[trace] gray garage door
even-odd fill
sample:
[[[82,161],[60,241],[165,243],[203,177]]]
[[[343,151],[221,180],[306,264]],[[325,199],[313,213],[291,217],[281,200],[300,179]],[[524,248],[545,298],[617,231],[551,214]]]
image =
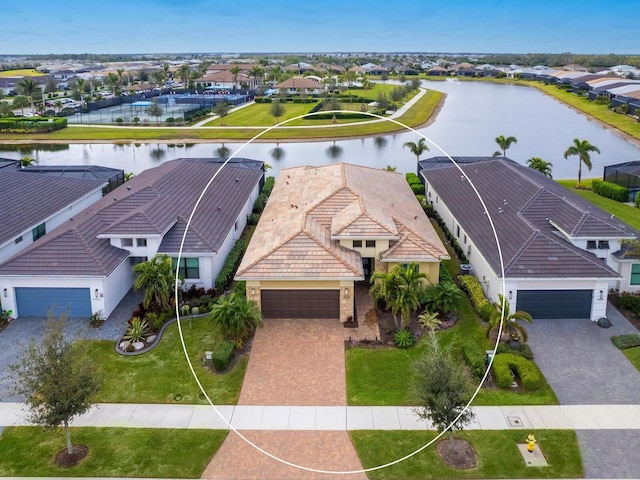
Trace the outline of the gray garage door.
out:
[[[86,288],[16,288],[16,292],[18,313],[21,316],[47,316],[49,312],[56,316],[64,314],[70,317],[84,317],[89,318],[91,315],[91,308],[90,289]]]
[[[262,313],[264,318],[339,318],[340,311],[339,296],[340,290],[261,290]]]
[[[523,290],[518,290],[517,297],[517,310],[522,310],[531,314],[533,318],[557,319],[570,318],[583,318],[587,319],[591,317],[592,290],[537,290],[533,291]]]

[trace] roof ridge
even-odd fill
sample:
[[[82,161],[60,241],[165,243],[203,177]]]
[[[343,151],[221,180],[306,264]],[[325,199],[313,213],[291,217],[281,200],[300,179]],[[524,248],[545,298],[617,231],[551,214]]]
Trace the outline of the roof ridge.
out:
[[[403,229],[408,231],[420,241],[424,242],[424,243],[433,247],[437,251],[441,250],[438,248],[429,241],[423,237],[411,227],[405,224],[396,218],[392,216],[392,218],[396,224],[401,226]],[[440,252],[445,256],[449,256],[448,252],[445,247],[444,251]],[[414,242],[417,246],[423,249],[426,253],[433,254],[425,250],[416,243]],[[397,229],[400,231],[402,229]],[[397,242],[400,243],[400,240]]]
[[[73,228],[71,231],[72,234],[76,236],[79,240],[84,249],[93,260],[100,269],[100,273],[104,275],[107,273],[104,264],[96,254],[84,237],[77,229],[78,228]]]
[[[240,276],[255,266],[262,261],[267,257],[280,248],[281,248],[292,240],[301,233],[303,233],[303,229],[299,231],[296,231],[288,236],[285,240],[266,252],[255,260],[255,261],[246,266],[242,271],[238,270],[235,276]]]
[[[524,253],[534,240],[536,238],[540,235],[545,236],[540,230],[534,227],[534,230],[524,243],[520,247],[511,257],[511,258],[504,267],[505,277],[507,276],[507,273],[510,269],[515,263]]]
[[[556,238],[550,235],[546,235],[543,233],[542,235],[546,238],[550,239],[553,242],[568,248],[579,255],[584,259],[596,266],[600,268],[608,269],[618,275],[620,274],[614,271],[608,264],[604,263],[598,259],[595,255],[588,252],[578,247],[567,241],[560,238]]]
[[[345,259],[335,253],[331,245],[327,246],[318,238],[315,235],[305,228],[301,233],[304,233],[317,244],[321,247],[342,264],[355,274],[359,273],[354,269],[352,265],[345,261]],[[338,242],[337,247],[339,249],[345,249]],[[326,231],[326,229],[322,228],[323,233],[331,235]]]

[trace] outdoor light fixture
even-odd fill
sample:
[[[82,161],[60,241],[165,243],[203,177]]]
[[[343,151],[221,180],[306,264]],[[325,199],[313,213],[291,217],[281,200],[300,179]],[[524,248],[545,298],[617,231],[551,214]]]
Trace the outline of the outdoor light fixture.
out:
[[[508,295],[508,299],[511,300],[512,298],[512,291],[510,290]]]
[[[346,298],[347,297],[349,296],[349,290],[347,286],[344,290],[344,294]]]
[[[3,292],[4,297],[7,297],[8,296],[8,292],[6,287],[5,289],[4,287]]]
[[[600,290],[599,293],[599,300],[603,300],[604,299],[603,296],[603,290]]]
[[[97,289],[95,289],[94,293],[95,299],[98,299],[99,297],[99,290]]]
[[[252,288],[251,291],[251,296],[255,296],[255,288]]]

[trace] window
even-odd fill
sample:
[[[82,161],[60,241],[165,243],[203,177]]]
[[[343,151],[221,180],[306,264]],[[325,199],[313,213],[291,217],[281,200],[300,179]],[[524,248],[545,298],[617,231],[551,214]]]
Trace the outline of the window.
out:
[[[376,244],[376,241],[374,240],[366,240],[365,245],[368,248],[375,248]]]
[[[465,233],[463,243],[466,244],[467,242],[467,237]]]
[[[122,238],[121,241],[121,246],[124,247],[133,247],[133,239],[131,238]]]
[[[456,232],[456,237],[459,238],[460,236],[460,227],[461,226],[457,225]]]
[[[640,285],[640,264],[632,264],[631,266],[630,285]]]
[[[136,242],[137,247],[146,247],[147,245],[147,239],[145,238],[138,238],[137,237]]]
[[[237,220],[234,224],[234,231],[237,231],[238,229],[238,224]]]
[[[609,249],[609,242],[606,240],[600,240],[602,241],[598,241],[598,249]]]
[[[20,236],[19,237],[15,239],[15,244],[20,244],[18,243],[22,242],[23,238],[24,237]]]
[[[587,241],[587,249],[596,249],[596,241],[594,240],[591,240]]]
[[[44,222],[36,227],[32,230],[33,240],[34,241],[38,240],[40,238],[45,235],[46,231],[45,224]]]
[[[200,279],[199,270],[199,258],[181,258],[178,271],[178,275],[186,279]],[[173,267],[176,268],[177,259],[173,257]]]
[[[140,263],[146,262],[148,259],[147,257],[129,257],[129,262],[131,266],[133,266]]]
[[[362,240],[354,240],[353,243],[353,248],[361,248],[362,246]]]

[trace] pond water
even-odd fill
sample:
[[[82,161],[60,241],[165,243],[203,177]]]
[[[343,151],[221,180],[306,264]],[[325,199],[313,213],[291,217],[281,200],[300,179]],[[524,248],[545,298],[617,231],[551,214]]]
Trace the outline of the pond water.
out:
[[[419,131],[450,155],[491,156],[498,148],[494,139],[500,135],[517,137],[517,141],[507,152],[507,156],[523,164],[533,156],[552,162],[554,179],[576,178],[578,162],[576,156],[565,160],[563,154],[574,138],[586,139],[600,148],[602,154],[592,154],[593,169],[589,172],[583,171],[583,177],[602,177],[604,166],[640,158],[640,148],[594,121],[535,89],[522,86],[473,82],[444,81],[440,82],[423,82],[423,86],[445,92],[447,96],[444,106],[434,123]],[[341,161],[381,168],[390,165],[402,172],[415,171],[416,158],[402,145],[408,141],[417,141],[417,134],[406,132],[374,138],[317,142],[304,142],[258,143],[247,145],[240,143],[210,144],[80,144],[45,146],[26,146],[0,145],[0,157],[19,158],[27,153],[33,156],[43,165],[95,164],[120,168],[128,172],[138,173],[165,161],[181,157],[204,157],[219,156],[219,147],[225,147],[234,155],[262,160],[273,166],[269,174],[276,175],[283,168],[306,164],[321,165]],[[430,144],[430,152],[425,153],[421,158],[443,154],[436,146]]]

